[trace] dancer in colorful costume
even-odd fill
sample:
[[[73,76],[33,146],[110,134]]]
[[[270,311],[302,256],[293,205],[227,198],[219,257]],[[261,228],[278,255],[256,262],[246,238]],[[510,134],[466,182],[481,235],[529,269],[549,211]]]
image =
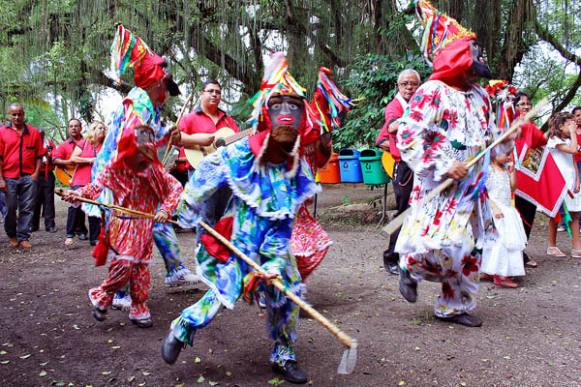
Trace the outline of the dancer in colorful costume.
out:
[[[163,126],[160,120],[160,114],[161,108],[166,101],[168,92],[171,96],[179,95],[179,89],[166,69],[167,64],[164,59],[151,50],[139,37],[119,24],[111,49],[112,69],[118,79],[132,66],[134,73],[134,81],[136,85],[122,101],[122,105],[114,115],[112,123],[109,127],[102,149],[93,165],[92,171],[93,181],[98,178],[99,173],[103,171],[106,165],[117,158],[119,141],[126,131],[141,125],[150,126],[154,131],[157,148],[170,139],[170,133],[169,128]],[[181,262],[178,241],[173,227],[166,223],[155,223],[153,234],[155,243],[164,261],[166,272],[165,283],[169,286],[196,282],[198,278]],[[131,302],[126,292],[120,291],[115,298],[115,306],[127,307]],[[109,190],[105,189],[98,200],[104,203],[111,203],[113,198]],[[98,214],[98,207],[90,205],[82,205],[90,215]]]
[[[304,90],[287,71],[287,60],[282,53],[276,53],[266,68],[261,88],[254,102],[255,109],[250,121],[255,130],[253,135],[219,150],[205,159],[195,171],[186,187],[178,213],[183,227],[192,227],[204,214],[206,201],[223,186],[229,186],[234,193],[225,214],[215,225],[216,229],[225,236],[244,253],[258,262],[269,274],[269,278],[262,278],[223,246],[207,234],[201,236],[201,245],[197,254],[198,274],[210,289],[197,303],[183,310],[180,316],[172,323],[172,327],[162,346],[162,356],[167,363],[174,364],[184,344],[192,345],[197,330],[209,324],[223,306],[232,310],[237,299],[243,294],[247,301],[252,302],[258,290],[265,295],[268,330],[275,343],[270,358],[273,368],[287,380],[296,383],[306,383],[306,373],[297,365],[294,344],[297,338],[298,307],[272,286],[268,285],[268,279],[279,276],[289,291],[301,295],[301,279],[289,245],[293,221],[301,205],[320,191],[305,160],[301,157],[305,144],[317,144],[320,134],[320,126],[316,123],[318,115],[305,100]]]
[[[168,220],[178,204],[182,189],[181,184],[166,171],[156,155],[154,130],[147,126],[125,129],[117,146],[118,153],[115,161],[109,163],[94,181],[76,191],[70,191],[64,197],[73,203],[77,197],[83,197],[95,200],[106,188],[113,195],[113,204],[139,211],[152,214],[157,211],[154,218],[142,218],[115,212],[108,214],[107,221],[101,236],[99,248],[101,254],[96,255],[98,265],[105,263],[106,257],[111,260],[108,277],[100,286],[89,291],[89,298],[94,307],[93,316],[99,321],[105,320],[107,309],[112,304],[114,293],[125,286],[129,286],[132,301],[128,318],[139,327],[147,328],[152,326],[150,311],[146,304],[149,292],[150,282],[149,262],[152,250],[154,222],[161,223]]]
[[[403,159],[415,173],[414,186],[410,199],[411,213],[404,222],[395,249],[400,255],[400,292],[410,303],[417,300],[417,282],[422,279],[442,283],[442,289],[434,307],[436,318],[472,327],[480,326],[483,320],[470,314],[475,308],[482,248],[489,241],[493,241],[496,236],[491,210],[486,200],[484,185],[489,163],[489,155],[468,171],[466,163],[489,145],[498,133],[494,123],[493,112],[486,91],[475,82],[479,77],[490,78],[490,71],[483,59],[475,34],[465,29],[453,19],[437,11],[428,1],[416,1],[417,12],[426,28],[422,43],[422,50],[429,62],[433,62],[434,71],[429,80],[417,90],[399,126],[397,142]],[[457,180],[452,186],[430,201],[422,202],[423,198],[447,178]],[[499,145],[498,153],[509,151],[513,144],[509,141]]]

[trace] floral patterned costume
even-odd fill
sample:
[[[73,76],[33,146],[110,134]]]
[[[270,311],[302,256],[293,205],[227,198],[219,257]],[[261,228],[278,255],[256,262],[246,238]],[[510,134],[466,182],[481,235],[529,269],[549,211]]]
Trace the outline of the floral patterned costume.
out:
[[[423,279],[442,283],[442,292],[435,304],[435,315],[444,318],[469,312],[475,309],[482,249],[484,244],[497,238],[492,218],[492,212],[486,200],[484,187],[489,158],[485,157],[474,166],[466,178],[457,182],[430,201],[421,204],[422,199],[447,178],[447,172],[455,161],[468,162],[492,142],[496,132],[487,93],[475,83],[467,91],[459,91],[438,80],[431,80],[422,85],[411,100],[398,129],[398,145],[403,159],[414,172],[414,185],[410,199],[411,213],[405,220],[396,245],[396,250],[400,255],[400,268],[409,271],[415,280]]]
[[[112,123],[109,127],[102,149],[93,165],[92,171],[93,181],[100,174],[108,163],[116,158],[118,143],[125,129],[142,125],[147,125],[154,129],[156,139],[159,145],[167,139],[167,129],[160,123],[159,110],[155,108],[149,96],[145,90],[135,87],[129,93],[122,103],[123,105],[114,115]],[[179,247],[174,229],[169,223],[155,223],[153,235],[156,245],[164,261],[166,269],[166,281],[177,278],[190,272],[181,261]],[[98,200],[104,203],[112,203],[112,193],[106,188]],[[83,206],[91,216],[100,216],[97,206]]]
[[[319,190],[306,163],[301,161],[295,175],[290,177],[288,163],[274,164],[259,164],[250,148],[248,138],[220,150],[206,158],[194,173],[186,186],[178,212],[180,223],[185,227],[192,227],[203,216],[205,203],[219,189],[227,185],[234,192],[222,221],[231,216],[233,221],[230,241],[243,252],[262,266],[267,272],[279,274],[287,289],[300,296],[301,280],[294,257],[290,253],[289,240],[291,236],[293,220],[301,204]],[[173,334],[181,341],[192,345],[195,331],[209,324],[223,305],[231,310],[242,293],[251,301],[254,294],[250,286],[254,281],[254,274],[244,262],[228,251],[225,261],[211,255],[203,243],[196,256],[198,273],[210,289],[197,303],[183,310],[180,316],[173,322]],[[259,285],[266,296],[267,320],[270,336],[275,342],[270,362],[282,364],[286,361],[296,359],[292,345],[296,338],[296,325],[298,317],[298,307],[272,286]]]
[[[149,261],[152,253],[154,221],[149,218],[140,218],[122,214],[113,213],[108,216],[108,224],[106,228],[110,245],[109,256],[111,260],[108,278],[97,288],[90,289],[89,296],[94,306],[105,309],[110,306],[116,291],[129,285],[132,301],[129,317],[133,320],[140,320],[150,318],[150,312],[145,303],[148,298],[150,284]],[[120,168],[119,162],[106,167],[95,180],[78,191],[80,195],[94,200],[100,196],[104,189],[108,189],[112,196],[112,203],[135,210],[153,214],[158,208],[171,215],[179,201],[182,188],[179,182],[165,171],[161,165],[155,163],[139,174],[128,168]]]

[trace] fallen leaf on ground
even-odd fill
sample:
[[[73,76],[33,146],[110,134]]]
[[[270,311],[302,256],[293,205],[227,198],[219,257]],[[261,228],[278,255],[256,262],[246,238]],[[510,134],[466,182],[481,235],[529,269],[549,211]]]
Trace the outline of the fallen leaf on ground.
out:
[[[273,378],[268,381],[268,384],[273,385],[279,385],[284,383],[284,380],[281,380],[277,378]]]
[[[200,363],[201,361],[200,357],[195,357],[194,363]]]
[[[406,382],[402,380],[398,383],[398,386],[402,386],[406,385]]]
[[[135,376],[131,376],[126,380],[130,383],[131,383],[135,380]]]
[[[1,361],[0,364],[5,365],[9,364],[11,362],[8,360],[4,360],[6,361]]]
[[[44,370],[42,370],[39,374],[40,377],[43,377],[47,375],[47,372]]]
[[[219,382],[210,381],[208,382],[210,386],[215,386],[219,384]]]
[[[204,383],[205,379],[201,374],[197,380],[197,383],[202,384],[200,383]]]
[[[111,374],[111,371],[102,371],[101,373],[102,375],[107,376]]]
[[[150,372],[144,371],[141,373],[145,376],[149,376],[150,374]]]
[[[26,359],[30,357],[32,355],[30,354],[26,354],[19,357],[21,359]]]
[[[1,352],[0,350],[0,355],[5,355],[8,353],[6,351],[2,350]]]

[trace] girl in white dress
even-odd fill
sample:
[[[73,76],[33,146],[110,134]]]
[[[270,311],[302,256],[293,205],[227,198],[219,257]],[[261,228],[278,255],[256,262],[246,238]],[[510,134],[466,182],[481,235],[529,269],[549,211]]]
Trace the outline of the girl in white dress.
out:
[[[483,248],[481,272],[483,279],[493,279],[495,284],[504,287],[515,288],[519,285],[509,277],[525,275],[523,259],[523,251],[526,247],[527,239],[520,215],[512,205],[512,193],[515,188],[515,172],[511,160],[512,149],[506,153],[493,154],[490,172],[486,184],[490,203],[492,207],[495,225],[498,231],[499,238],[493,243]]]
[[[577,258],[581,257],[581,241],[579,235],[579,213],[581,210],[581,200],[579,172],[574,162],[573,155],[577,153],[576,123],[572,114],[564,112],[554,114],[550,119],[549,124],[549,139],[547,145],[558,167],[566,182],[568,190],[564,199],[564,203],[571,216],[571,221],[570,225],[572,236],[572,245],[571,256]],[[562,257],[567,256],[556,245],[556,239],[558,223],[552,218],[549,224],[547,255]]]

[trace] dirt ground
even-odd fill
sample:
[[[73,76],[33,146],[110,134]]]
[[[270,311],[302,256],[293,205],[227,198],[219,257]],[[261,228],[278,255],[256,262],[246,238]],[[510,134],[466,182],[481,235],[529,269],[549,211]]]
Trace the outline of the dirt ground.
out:
[[[308,301],[359,342],[359,360],[354,373],[345,377],[335,373],[343,349],[329,333],[312,320],[302,318],[296,348],[301,362],[309,373],[311,385],[322,386],[581,386],[581,259],[545,257],[546,236],[544,222],[538,222],[528,249],[540,267],[529,271],[517,290],[498,289],[489,283],[482,283],[477,312],[485,321],[482,328],[467,328],[434,321],[430,309],[439,288],[435,284],[421,283],[417,304],[407,304],[398,293],[398,278],[384,273],[380,255],[388,243],[375,224],[335,223],[326,225],[335,243],[326,259],[308,281]],[[51,234],[41,231],[33,234],[33,252],[25,253],[10,249],[4,231],[0,235],[0,386],[267,386],[281,383],[267,366],[271,343],[266,337],[263,323],[256,307],[239,302],[234,311],[223,310],[214,322],[197,334],[193,348],[184,349],[176,365],[167,366],[160,357],[160,346],[171,321],[181,310],[201,297],[203,289],[168,289],[163,284],[163,264],[157,253],[153,260],[150,304],[155,324],[152,329],[140,329],[129,323],[125,312],[110,311],[108,320],[99,324],[91,316],[86,290],[99,284],[106,274],[106,268],[94,268],[87,242],[77,241],[72,248],[64,248],[65,207],[57,198],[59,233]],[[363,186],[330,187],[319,199],[319,209],[324,216],[325,208],[357,202],[368,202],[382,191],[368,191]],[[193,268],[193,234],[178,234],[183,253],[189,266]],[[569,243],[565,233],[559,233],[560,247],[568,253]]]

